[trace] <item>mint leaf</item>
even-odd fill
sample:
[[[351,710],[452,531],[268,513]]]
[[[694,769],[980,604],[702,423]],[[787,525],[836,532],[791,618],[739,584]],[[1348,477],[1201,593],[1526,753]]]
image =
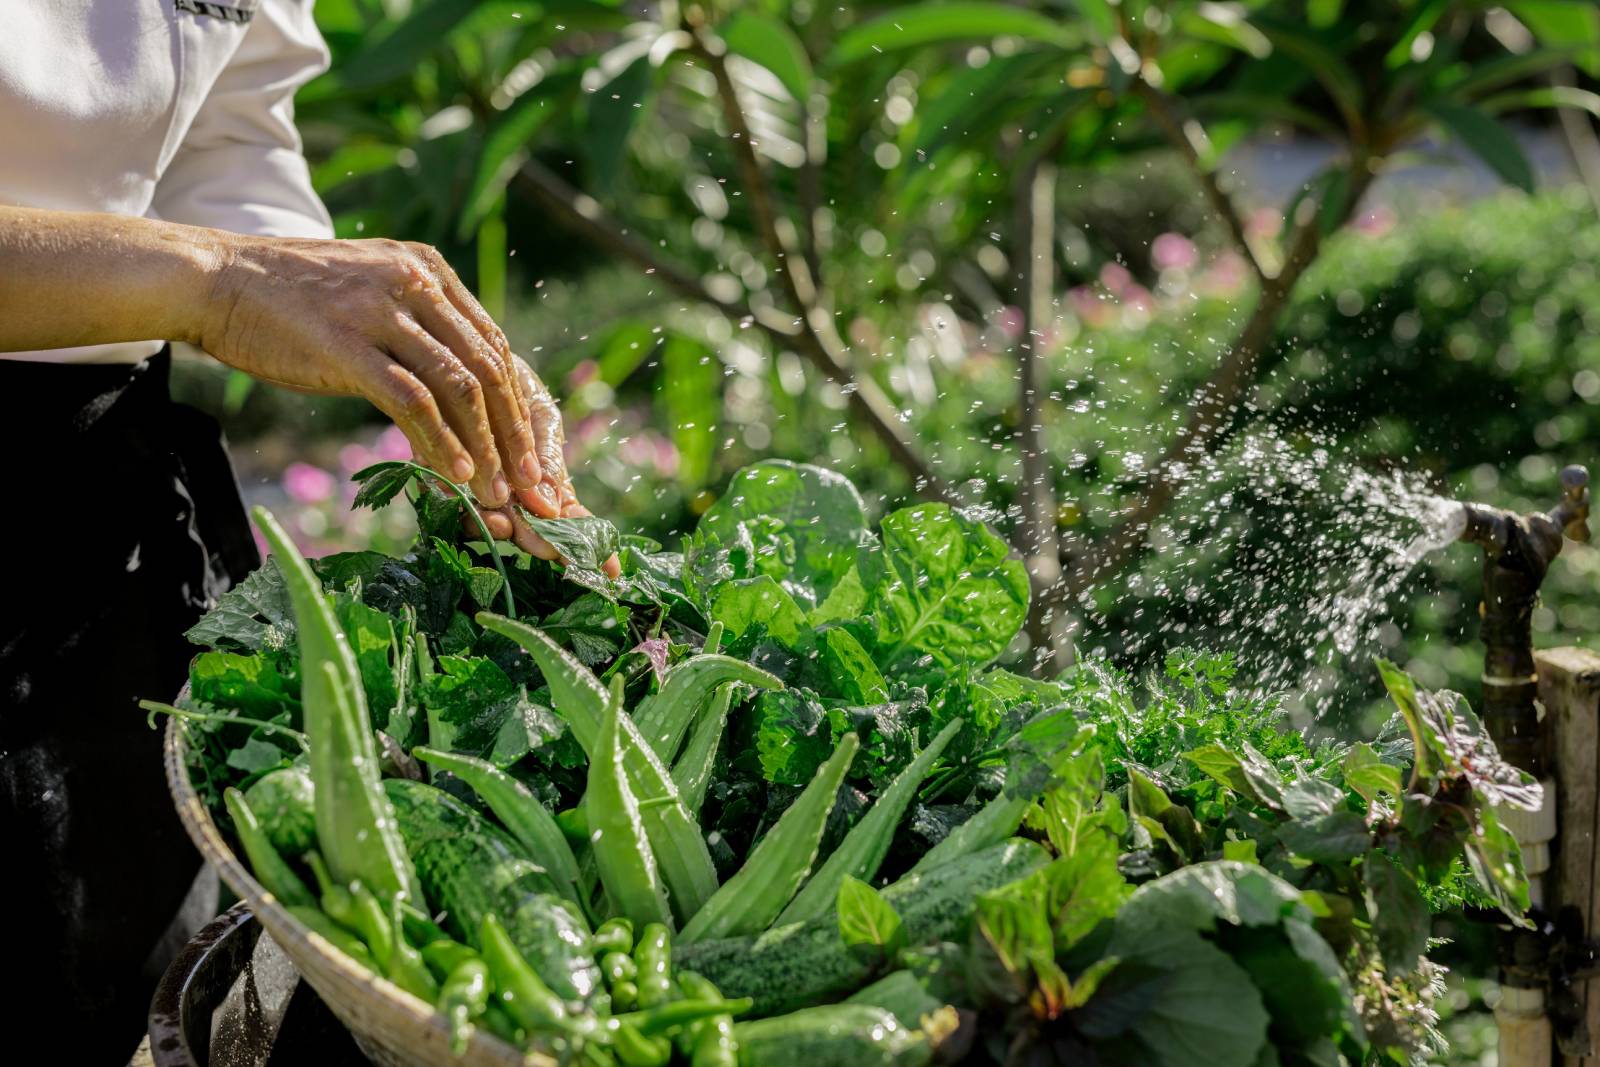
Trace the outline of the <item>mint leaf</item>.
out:
[[[997,657],[1016,635],[1027,613],[1029,582],[1021,562],[1008,558],[1009,548],[982,523],[942,504],[926,504],[893,512],[882,521],[883,550],[868,604],[878,627],[877,639],[886,664],[903,664],[922,656],[947,669],[962,665],[981,666]]]
[[[592,668],[611,661],[620,653],[630,638],[627,626],[629,615],[628,609],[597,593],[591,592],[582,595],[564,607],[546,616],[540,623],[540,627],[555,640],[568,645],[581,662]]]
[[[809,691],[785,689],[764,691],[756,699],[752,712],[756,728],[756,748],[763,775],[768,781],[803,787],[811,781],[817,770],[833,751],[834,737],[828,713]]]

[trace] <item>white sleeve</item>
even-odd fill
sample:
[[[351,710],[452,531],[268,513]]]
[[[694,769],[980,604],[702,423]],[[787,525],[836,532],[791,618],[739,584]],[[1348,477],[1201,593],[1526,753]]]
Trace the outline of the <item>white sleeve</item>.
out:
[[[154,214],[171,221],[268,236],[331,237],[330,216],[314,191],[294,120],[293,96],[301,86],[328,68],[329,54],[312,17],[312,0],[263,0],[234,55],[221,72],[169,166],[158,181],[152,206]]]

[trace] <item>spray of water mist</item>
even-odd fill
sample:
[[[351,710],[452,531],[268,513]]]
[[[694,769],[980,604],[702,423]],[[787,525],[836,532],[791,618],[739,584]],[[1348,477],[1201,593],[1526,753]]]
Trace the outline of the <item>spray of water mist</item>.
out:
[[[1226,446],[1198,463],[1151,538],[1156,550],[1143,570],[1131,577],[1120,600],[1089,633],[1119,633],[1104,649],[1124,659],[1146,661],[1179,644],[1232,649],[1239,655],[1241,683],[1258,690],[1288,693],[1289,711],[1304,722],[1320,717],[1368,689],[1371,659],[1397,643],[1401,634],[1392,619],[1414,592],[1407,581],[1426,554],[1456,542],[1466,522],[1462,505],[1432,492],[1421,472],[1402,469],[1372,470],[1332,441],[1303,434],[1292,437],[1265,422],[1239,434]],[[1139,624],[1144,618],[1160,618],[1154,627]]]

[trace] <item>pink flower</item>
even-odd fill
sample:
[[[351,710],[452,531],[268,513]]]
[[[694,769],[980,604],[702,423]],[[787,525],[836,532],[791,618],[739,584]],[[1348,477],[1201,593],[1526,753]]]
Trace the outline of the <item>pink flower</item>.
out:
[[[1113,294],[1120,297],[1129,284],[1133,281],[1131,273],[1123,266],[1114,262],[1107,262],[1101,268],[1099,278],[1102,285]]]
[[[1014,305],[1006,305],[996,313],[994,321],[995,325],[999,326],[1008,339],[1014,340],[1020,336],[1023,328],[1024,318],[1022,310]]]
[[[1243,287],[1247,279],[1248,267],[1242,256],[1231,250],[1219,254],[1196,288],[1209,295],[1218,296],[1231,296],[1237,294]]]
[[[340,450],[338,456],[340,467],[346,474],[352,474],[378,461],[378,454],[371,449],[359,443],[353,443],[343,446]]]
[[[410,460],[413,455],[410,443],[398,427],[391,426],[380,434],[373,448],[378,459],[385,460]]]
[[[1167,232],[1156,237],[1152,244],[1152,264],[1159,271],[1175,270],[1182,271],[1192,270],[1198,261],[1198,251],[1195,245],[1190,239],[1179,233]]]
[[[658,474],[663,477],[675,477],[678,471],[680,460],[680,455],[674,443],[666,437],[657,435],[654,442],[654,465]]]
[[[294,462],[287,467],[282,478],[284,488],[289,497],[298,503],[314,505],[322,503],[332,498],[336,487],[334,476],[322,468],[302,462]]]
[[[1360,215],[1353,224],[1353,228],[1364,235],[1372,237],[1383,236],[1393,229],[1398,220],[1394,211],[1386,206],[1378,206]]]
[[[569,389],[577,389],[597,377],[599,370],[599,363],[593,359],[583,359],[568,373],[567,382]]]

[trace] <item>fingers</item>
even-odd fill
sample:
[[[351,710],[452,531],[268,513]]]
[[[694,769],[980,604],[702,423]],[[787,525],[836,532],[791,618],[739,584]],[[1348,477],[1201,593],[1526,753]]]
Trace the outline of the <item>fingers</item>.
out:
[[[514,357],[514,365],[529,402],[529,422],[537,448],[541,470],[540,484],[529,494],[537,499],[537,505],[530,503],[529,508],[543,517],[560,517],[563,489],[568,480],[564,457],[565,435],[559,408],[549,390],[525,362]]]
[[[532,529],[515,511],[511,511],[512,538],[517,546],[538,558],[554,562],[560,561],[561,557],[555,548],[546,540]]]
[[[501,471],[501,461],[488,413],[489,393],[479,376],[434,336],[415,321],[398,315],[390,334],[385,340],[394,361],[403,366],[428,387],[446,422],[471,455],[472,465],[470,479],[474,495],[490,506],[502,506],[509,498],[509,486]],[[459,481],[459,468],[454,473]]]
[[[473,475],[474,467],[472,456],[443,416],[432,390],[418,377],[385,353],[374,348],[358,352],[350,360],[363,387],[362,392],[402,430],[419,456],[431,467],[462,482]]]
[[[428,268],[438,291],[421,288],[411,302],[413,315],[431,335],[444,345],[479,380],[503,471],[516,487],[527,490],[537,484],[542,474],[529,421],[527,397],[513,365],[514,360],[504,336],[437,251],[423,247],[416,251]]]

